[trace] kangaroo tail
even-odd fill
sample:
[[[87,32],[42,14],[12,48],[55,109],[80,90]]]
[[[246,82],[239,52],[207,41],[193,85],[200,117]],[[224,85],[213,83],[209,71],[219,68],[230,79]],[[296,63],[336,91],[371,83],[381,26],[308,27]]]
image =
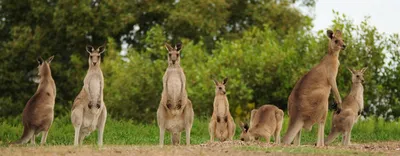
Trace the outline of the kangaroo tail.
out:
[[[26,127],[24,127],[23,133],[22,137],[18,140],[12,143],[13,144],[24,144],[28,142],[30,138],[31,139],[34,135],[34,132],[36,132],[32,129],[30,129]]]

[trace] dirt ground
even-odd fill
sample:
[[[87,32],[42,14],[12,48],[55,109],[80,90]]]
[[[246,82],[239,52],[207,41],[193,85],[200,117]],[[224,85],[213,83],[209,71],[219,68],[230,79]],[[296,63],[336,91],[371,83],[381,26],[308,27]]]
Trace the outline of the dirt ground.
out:
[[[293,146],[272,145],[268,145],[265,143],[246,143],[239,141],[229,141],[225,142],[212,142],[198,145],[184,146],[165,146],[162,148],[158,146],[139,146],[117,145],[106,145],[100,148],[89,145],[80,147],[68,146],[34,146],[30,145],[21,147],[0,147],[0,156],[39,155],[47,155],[51,156],[58,155],[72,156],[77,155],[91,155],[95,156],[106,155],[144,155],[149,156],[153,155],[160,156],[166,155],[181,156],[193,156],[202,155],[200,156],[217,155],[221,156],[228,155],[252,156],[255,155],[293,155],[291,154],[300,155],[400,155],[400,142],[389,142],[363,143],[355,144],[346,147],[338,145],[324,147],[322,148],[317,148],[311,145],[303,145],[299,147]]]

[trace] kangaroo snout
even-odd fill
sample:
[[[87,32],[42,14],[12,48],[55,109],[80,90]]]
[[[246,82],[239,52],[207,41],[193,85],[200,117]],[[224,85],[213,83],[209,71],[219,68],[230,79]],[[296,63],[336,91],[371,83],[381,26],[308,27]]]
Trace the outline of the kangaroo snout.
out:
[[[342,46],[342,50],[345,50],[346,46],[345,44],[343,45]]]

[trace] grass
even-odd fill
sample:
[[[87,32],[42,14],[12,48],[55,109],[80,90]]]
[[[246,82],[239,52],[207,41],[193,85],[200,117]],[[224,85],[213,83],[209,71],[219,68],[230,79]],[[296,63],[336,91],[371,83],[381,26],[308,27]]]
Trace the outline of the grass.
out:
[[[159,141],[159,132],[158,127],[155,122],[150,124],[144,124],[138,123],[128,120],[116,120],[108,118],[104,134],[104,143],[110,145],[157,145]],[[370,117],[364,120],[360,120],[353,129],[352,134],[352,142],[365,142],[388,141],[400,140],[400,128],[399,121],[391,122],[387,122],[380,118],[374,117]],[[50,145],[72,145],[74,137],[74,130],[69,117],[70,116],[56,117],[48,135],[47,143]],[[13,141],[19,139],[22,133],[23,127],[21,123],[21,118],[14,118],[12,119],[1,119],[0,128],[0,145],[4,146]],[[208,118],[196,118],[194,122],[191,134],[191,144],[199,144],[207,142],[209,140],[208,127]],[[316,136],[317,126],[315,126],[311,132],[304,131],[302,134],[302,144],[314,144],[316,140]],[[84,144],[95,145],[97,142],[97,132],[95,132],[85,139]],[[288,118],[286,116],[281,136],[285,134],[288,122]],[[328,119],[325,130],[326,136],[329,132],[330,128],[330,116]],[[170,145],[170,137],[169,133],[166,133],[165,143]],[[240,133],[240,129],[237,124],[235,139],[238,139]],[[185,134],[182,133],[182,142],[184,142]],[[40,136],[35,140],[40,143]],[[335,142],[338,143],[341,139],[336,139]]]

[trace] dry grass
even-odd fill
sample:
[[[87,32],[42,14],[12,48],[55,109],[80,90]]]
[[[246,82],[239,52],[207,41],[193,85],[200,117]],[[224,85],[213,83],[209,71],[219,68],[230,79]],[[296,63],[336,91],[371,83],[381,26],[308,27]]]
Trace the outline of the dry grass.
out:
[[[165,146],[162,148],[158,146],[126,146],[106,145],[103,147],[99,148],[95,146],[84,146],[80,147],[68,146],[45,146],[31,145],[16,147],[0,147],[0,155],[61,155],[71,156],[76,155],[144,155],[148,156],[153,155],[195,156],[200,155],[261,155],[294,155],[292,154],[301,155],[400,155],[400,142],[382,142],[370,143],[356,144],[346,147],[337,145],[319,148],[310,145],[296,146],[268,145],[263,142],[255,142],[253,143],[237,141],[228,141],[226,142],[209,142],[204,144],[187,146]]]

